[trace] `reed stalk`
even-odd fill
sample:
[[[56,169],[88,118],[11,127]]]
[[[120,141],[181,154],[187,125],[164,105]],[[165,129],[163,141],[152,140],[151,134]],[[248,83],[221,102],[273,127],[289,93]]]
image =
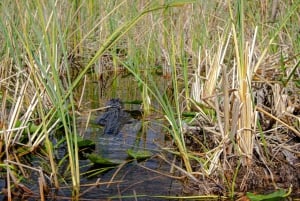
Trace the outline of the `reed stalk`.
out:
[[[250,52],[249,45],[245,42],[245,38],[244,34],[245,30],[244,19],[244,0],[237,1],[237,25],[232,25],[233,34],[237,64],[237,74],[239,93],[239,102],[241,106],[240,116],[239,120],[237,138],[237,142],[240,149],[241,154],[245,157],[244,163],[249,165],[252,163],[253,145],[252,120],[253,120],[253,108],[251,98],[251,88],[250,81],[253,67],[248,65],[250,60],[251,62],[252,56],[247,54]],[[232,20],[234,19],[231,11]]]

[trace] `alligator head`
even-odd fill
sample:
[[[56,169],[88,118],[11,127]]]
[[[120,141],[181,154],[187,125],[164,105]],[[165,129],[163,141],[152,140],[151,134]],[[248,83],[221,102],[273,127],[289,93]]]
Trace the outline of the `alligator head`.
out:
[[[104,134],[114,135],[118,134],[120,130],[124,125],[125,124],[130,122],[131,118],[130,114],[124,111],[123,108],[123,104],[121,100],[119,99],[112,99],[107,102],[106,106],[107,108],[105,112],[101,116],[96,119],[96,124],[98,124],[104,126]]]

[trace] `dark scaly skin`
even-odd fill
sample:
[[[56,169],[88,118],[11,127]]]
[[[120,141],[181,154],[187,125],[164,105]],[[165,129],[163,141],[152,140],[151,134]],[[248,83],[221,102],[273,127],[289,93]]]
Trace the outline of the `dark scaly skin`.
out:
[[[123,111],[122,102],[118,99],[111,99],[107,104],[107,108],[104,114],[99,117],[96,121],[97,124],[104,126],[104,134],[113,135],[117,135],[123,126],[125,124],[130,122],[130,116],[127,112]]]

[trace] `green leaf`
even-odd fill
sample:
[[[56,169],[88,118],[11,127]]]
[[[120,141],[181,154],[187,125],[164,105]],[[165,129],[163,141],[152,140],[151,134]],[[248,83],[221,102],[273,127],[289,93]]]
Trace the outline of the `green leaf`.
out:
[[[34,124],[36,123],[30,123],[29,126],[29,132],[32,133],[36,132],[39,128],[41,126]]]
[[[287,190],[281,189],[278,190],[272,193],[264,195],[262,194],[256,194],[248,192],[247,192],[246,196],[252,201],[275,201],[284,200],[282,199],[286,197],[290,194],[290,190],[287,194],[286,191]]]
[[[98,155],[94,153],[88,155],[88,159],[95,164],[109,166],[107,165],[112,166],[118,165],[122,163],[124,162],[120,160],[116,160],[105,158],[104,158],[100,155]]]
[[[125,101],[122,103],[127,104],[142,104],[142,100],[133,100],[129,101]]]
[[[131,149],[129,149],[126,151],[129,157],[132,158],[136,159],[137,160],[141,160],[146,159],[152,156],[153,154],[152,152],[145,150],[141,150],[135,151]]]
[[[193,0],[174,0],[176,1],[172,1],[166,4],[170,7],[180,7],[185,5],[186,4],[194,3],[197,1]]]
[[[77,144],[79,148],[87,147],[94,148],[95,146],[95,142],[92,141],[92,140],[81,138],[83,137],[79,136],[77,138]]]
[[[182,115],[182,117],[190,117],[194,118],[197,114],[196,112],[183,112]]]

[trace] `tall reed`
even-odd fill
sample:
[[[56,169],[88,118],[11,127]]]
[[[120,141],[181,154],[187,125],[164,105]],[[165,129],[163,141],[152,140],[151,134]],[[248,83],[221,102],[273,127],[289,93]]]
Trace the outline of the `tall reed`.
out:
[[[257,26],[255,29],[251,41],[245,37],[246,30],[245,19],[245,9],[250,7],[250,3],[242,0],[237,2],[236,7],[236,15],[233,14],[232,6],[231,2],[228,2],[232,24],[232,28],[234,43],[236,62],[237,60],[237,74],[239,94],[239,103],[241,108],[238,127],[239,127],[239,131],[237,134],[237,142],[239,146],[240,152],[244,157],[243,163],[249,165],[252,163],[252,159],[254,138],[253,129],[255,128],[254,115],[255,109],[253,105],[253,90],[251,86],[252,80],[267,52],[270,46],[278,35],[280,30],[286,25],[288,19],[293,15],[300,4],[293,5],[283,18],[278,27],[276,28],[274,33],[270,35],[270,39],[267,43],[268,45],[263,49],[262,53],[258,59],[256,63],[254,63],[254,54],[256,46],[257,41],[256,40],[258,30]]]
[[[246,160],[243,161],[249,165],[252,163],[253,145],[253,133],[252,133],[254,114],[252,103],[251,94],[251,77],[253,69],[251,65],[252,58],[253,54],[253,48],[251,51],[248,44],[245,40],[244,9],[244,1],[237,1],[236,18],[237,18],[236,25],[233,24],[232,28],[235,47],[236,56],[237,64],[237,74],[239,93],[239,104],[241,105],[241,109],[238,127],[239,131],[237,134],[237,143],[239,146],[242,155],[246,156]],[[251,48],[255,43],[255,35],[253,41]],[[232,19],[234,19],[232,13],[231,14]]]

